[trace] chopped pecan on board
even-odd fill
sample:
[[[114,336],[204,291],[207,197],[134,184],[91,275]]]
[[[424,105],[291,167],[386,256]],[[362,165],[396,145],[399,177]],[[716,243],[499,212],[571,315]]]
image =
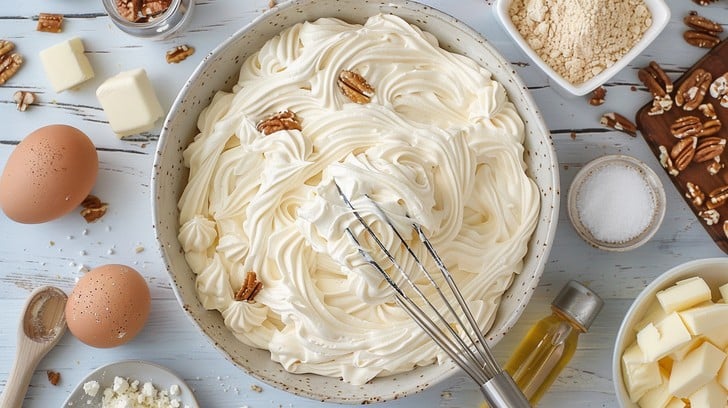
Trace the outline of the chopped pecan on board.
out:
[[[679,172],[674,165],[667,149],[664,145],[660,145],[658,149],[660,153],[659,156],[659,161],[662,167],[666,169],[669,175],[674,176],[678,176]]]
[[[608,112],[601,116],[600,120],[600,124],[607,127],[626,133],[636,138],[637,126],[631,121],[622,115],[618,113],[614,112]]]
[[[707,121],[702,124],[702,131],[697,135],[700,137],[706,136],[710,136],[718,133],[722,126],[721,121],[717,119],[713,119]]]
[[[267,118],[260,121],[256,126],[257,130],[265,135],[269,135],[280,130],[302,130],[301,125],[296,115],[293,111],[287,110],[285,111],[279,112]]]
[[[718,223],[720,219],[720,214],[717,210],[713,209],[709,209],[701,211],[698,214],[708,226],[714,225]]]
[[[13,96],[13,99],[16,104],[19,111],[24,112],[27,108],[27,107],[35,102],[35,95],[33,92],[20,90],[15,92]]]
[[[250,271],[246,274],[246,278],[241,287],[235,295],[235,301],[245,301],[250,303],[254,303],[254,297],[258,294],[262,287],[262,282],[257,280],[257,276],[255,272]]]
[[[375,91],[373,87],[359,74],[355,72],[347,70],[342,70],[338,77],[337,82],[338,86],[344,95],[354,102],[360,104],[364,104],[369,103]]]
[[[710,85],[709,89],[710,95],[714,98],[718,99],[721,106],[727,108],[728,108],[728,71],[715,79]]]
[[[705,199],[705,195],[702,191],[699,186],[691,182],[687,182],[686,185],[686,194],[685,192],[686,197],[690,199],[692,203],[695,207],[701,207],[703,204]]]
[[[714,107],[712,103],[708,102],[708,103],[699,104],[698,109],[705,117],[713,120],[717,119],[717,115]],[[711,96],[712,94],[712,85],[711,87]]]
[[[709,175],[713,176],[719,173],[725,165],[720,161],[720,156],[716,156],[706,167],[706,171],[707,171]]]
[[[0,40],[0,85],[4,84],[9,79],[17,72],[23,62],[22,58],[19,54],[11,52],[14,48],[14,43],[7,40]]]
[[[195,52],[195,48],[187,45],[181,45],[173,48],[167,51],[165,56],[167,63],[178,63],[184,60]]]
[[[36,28],[36,30],[41,32],[58,33],[62,32],[63,20],[64,16],[62,14],[44,13],[40,13],[38,17],[38,22]]]
[[[677,90],[675,96],[675,103],[686,111],[691,111],[697,108],[703,101],[703,99],[712,81],[712,74],[702,68],[698,68],[693,71],[683,82]]]
[[[710,209],[714,209],[723,206],[728,200],[728,185],[723,185],[712,190],[708,195],[710,199],[706,206]]]

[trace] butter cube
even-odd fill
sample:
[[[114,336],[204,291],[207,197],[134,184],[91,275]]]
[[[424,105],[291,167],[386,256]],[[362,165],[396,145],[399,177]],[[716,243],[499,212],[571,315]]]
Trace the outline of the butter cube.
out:
[[[719,291],[721,295],[721,297],[724,303],[728,303],[728,283],[725,284],[719,287]]]
[[[642,408],[665,408],[673,398],[668,391],[668,379],[667,375],[661,373],[660,376],[661,385],[651,389],[645,393],[643,397],[639,399],[638,405]]]
[[[703,302],[711,300],[711,290],[705,281],[699,277],[693,277],[679,281],[674,285],[657,293],[656,297],[666,313],[684,310]]]
[[[650,362],[654,362],[671,353],[691,340],[691,336],[677,312],[673,312],[661,320],[656,323],[650,323],[637,333],[637,342],[645,357],[645,361]]]
[[[645,362],[644,354],[636,343],[627,348],[622,357],[622,371],[626,386],[632,402],[640,400],[646,392],[659,386],[663,382],[657,361],[649,362]]]
[[[634,328],[636,332],[644,328],[647,324],[662,320],[667,316],[667,314],[659,303],[660,302],[653,302],[646,312],[644,316],[639,322],[635,324]]]
[[[728,346],[728,327],[724,326],[719,327],[706,331],[703,335],[707,341],[709,341],[714,345],[720,349],[725,350]]]
[[[674,361],[680,361],[684,359],[688,354],[702,344],[706,339],[701,336],[699,337],[693,337],[689,342],[678,348],[670,354],[670,358]]]
[[[152,129],[156,121],[163,115],[163,111],[150,81],[144,69],[137,69],[123,72],[108,79],[100,85],[96,92],[97,97],[108,118],[111,127],[118,137],[140,133]]]
[[[50,47],[41,51],[39,55],[47,77],[56,92],[62,92],[78,85],[94,77],[94,71],[88,59],[84,53],[84,46],[80,38],[76,37]]]
[[[708,342],[704,342],[701,346],[691,352],[681,361],[675,362],[671,371],[668,388],[670,393],[675,396],[681,398],[688,398],[701,387],[714,379],[718,373],[726,357],[725,353]]]
[[[720,385],[715,381],[711,381],[706,384],[690,395],[689,399],[691,408],[722,408],[726,406],[726,400],[728,397],[728,392]]]
[[[723,363],[718,373],[716,378],[717,382],[727,390],[728,390],[728,358],[726,358]]]
[[[705,306],[696,307],[680,312],[680,316],[691,334],[695,335],[699,335],[725,326],[728,331],[728,304],[718,304],[712,304]]]

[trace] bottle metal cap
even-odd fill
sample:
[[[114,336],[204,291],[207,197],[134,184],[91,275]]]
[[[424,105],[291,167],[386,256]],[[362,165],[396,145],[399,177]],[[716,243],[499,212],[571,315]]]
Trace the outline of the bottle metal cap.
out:
[[[561,290],[552,302],[552,306],[572,319],[587,331],[596,318],[603,306],[604,302],[597,294],[587,287],[575,280],[570,280]]]

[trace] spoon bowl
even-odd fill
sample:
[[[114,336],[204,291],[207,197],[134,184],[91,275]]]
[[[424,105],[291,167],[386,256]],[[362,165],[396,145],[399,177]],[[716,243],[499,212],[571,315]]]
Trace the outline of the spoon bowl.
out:
[[[33,373],[38,363],[58,342],[65,332],[66,327],[65,310],[67,295],[60,289],[50,286],[45,286],[35,289],[26,302],[18,330],[17,349],[14,362],[5,388],[0,399],[0,407],[15,408],[20,408]]]

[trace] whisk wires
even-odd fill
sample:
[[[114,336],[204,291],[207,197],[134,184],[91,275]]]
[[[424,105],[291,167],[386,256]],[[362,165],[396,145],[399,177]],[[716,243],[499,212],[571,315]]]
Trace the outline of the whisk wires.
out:
[[[471,377],[481,385],[486,383],[502,371],[499,367],[488,347],[475,319],[449,271],[418,223],[411,221],[418,238],[424,245],[428,254],[432,257],[458,306],[455,306],[441,286],[391,220],[378,204],[367,195],[364,195],[376,209],[376,215],[391,227],[407,254],[413,258],[419,270],[429,283],[442,301],[453,320],[449,321],[425,294],[410,272],[406,271],[362,216],[360,212],[342,190],[338,183],[334,182],[339,195],[377,247],[381,250],[404,281],[402,287],[374,258],[361,244],[352,230],[347,227],[345,231],[355,245],[362,258],[377,271],[394,290],[396,301],[420,326],[447,355]],[[457,332],[453,324],[461,328],[462,335]]]

